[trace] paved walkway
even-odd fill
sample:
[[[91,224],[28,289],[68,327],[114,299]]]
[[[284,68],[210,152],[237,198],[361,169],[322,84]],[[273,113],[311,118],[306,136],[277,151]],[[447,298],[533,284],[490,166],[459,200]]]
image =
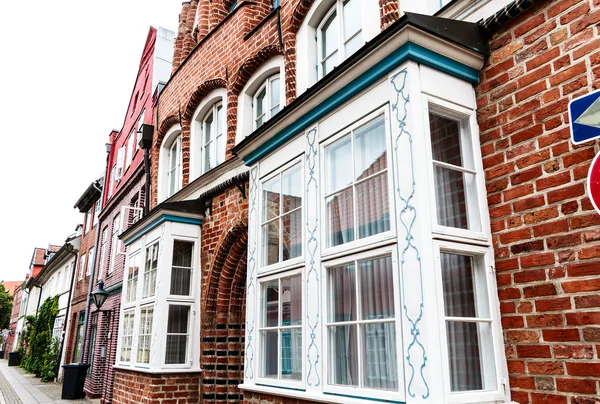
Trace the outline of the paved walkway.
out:
[[[7,360],[0,360],[0,404],[32,404],[45,403],[49,404],[56,403],[64,404],[76,402],[79,404],[89,404],[98,403],[99,400],[84,399],[78,400],[61,400],[62,385],[55,383],[44,383],[33,375],[25,373],[21,368],[13,367],[8,367]]]

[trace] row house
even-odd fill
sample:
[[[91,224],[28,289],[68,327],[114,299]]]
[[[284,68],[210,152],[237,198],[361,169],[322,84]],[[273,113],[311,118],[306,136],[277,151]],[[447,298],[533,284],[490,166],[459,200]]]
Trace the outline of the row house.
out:
[[[118,235],[123,244],[122,293],[113,299],[118,328],[115,345],[113,402],[296,403],[432,402],[437,403],[591,403],[597,399],[600,359],[598,348],[600,241],[597,229],[600,220],[585,192],[585,175],[599,144],[575,145],[569,141],[568,101],[600,85],[599,27],[600,3],[590,0],[497,0],[411,1],[369,0],[197,1],[184,2],[173,55],[173,71],[156,102],[155,130],[151,151],[151,211]]]
[[[9,352],[13,352],[17,349],[16,344],[16,333],[17,323],[19,319],[19,315],[21,302],[22,298],[22,287],[23,281],[21,281],[14,290],[13,295],[13,302],[8,330],[8,334],[4,343],[5,357],[8,357]]]
[[[95,252],[92,257],[90,280],[91,286],[86,293],[98,287],[101,280],[109,295],[100,311],[88,303],[86,316],[84,307],[79,310],[78,331],[80,323],[87,336],[82,348],[74,347],[81,350],[82,360],[72,359],[90,364],[84,390],[89,397],[100,398],[102,403],[112,403],[112,397],[114,374],[113,365],[121,355],[116,346],[122,296],[122,285],[124,281],[125,249],[118,235],[141,218],[147,206],[150,157],[148,150],[152,132],[157,95],[170,75],[174,33],[165,29],[151,27],[146,38],[136,78],[122,128],[111,132],[108,147],[107,165],[100,200],[100,211],[97,220]]]

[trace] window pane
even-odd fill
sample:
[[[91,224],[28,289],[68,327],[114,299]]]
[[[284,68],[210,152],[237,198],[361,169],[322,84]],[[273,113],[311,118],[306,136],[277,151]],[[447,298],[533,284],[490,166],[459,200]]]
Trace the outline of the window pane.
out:
[[[273,331],[261,331],[262,342],[262,346],[264,354],[262,368],[263,377],[273,378],[277,378],[278,374],[277,368],[278,358],[278,331],[277,330]]]
[[[445,311],[446,316],[457,317],[471,317],[488,318],[490,314],[488,302],[487,287],[484,277],[477,277],[476,272],[478,265],[481,271],[484,270],[482,257],[477,257],[446,253],[441,253],[440,256],[441,261]]]
[[[274,327],[279,325],[279,281],[275,280],[268,283],[263,286],[263,294],[262,298],[263,312],[263,327]]]
[[[448,339],[448,349],[451,384],[451,391],[481,390],[483,387],[479,338],[477,330],[478,323],[449,322],[446,324]]]
[[[159,245],[160,244],[156,243],[146,249],[146,260],[144,276],[143,283],[143,288],[142,299],[150,296],[154,296],[156,287],[156,273],[158,265],[158,255]]]
[[[327,148],[326,149],[326,156],[327,186],[326,191],[328,194],[350,185],[353,179],[352,175],[352,171],[349,165],[352,160],[352,149],[351,136],[346,136]]]
[[[345,57],[347,58],[357,51],[363,44],[362,35],[362,33],[359,33],[349,41],[345,44]]]
[[[283,227],[282,232],[283,243],[282,248],[283,261],[301,256],[302,250],[302,214],[301,210],[297,210],[282,217],[281,222]]]
[[[193,249],[194,243],[176,240],[174,242],[171,275],[170,294],[175,295],[180,295],[189,296],[190,294]]]
[[[170,305],[169,310],[167,328],[167,336],[165,362],[167,364],[182,364],[186,362],[186,358],[188,337],[188,326],[190,307],[188,306],[182,306]]]
[[[355,321],[357,318],[355,267],[353,263],[341,266],[330,268],[328,272],[329,282],[329,300],[330,304],[329,311],[329,322]]]
[[[211,111],[206,118],[203,125],[204,131],[204,142],[205,144],[209,143],[211,139],[211,135],[213,119],[213,114]]]
[[[177,139],[176,139],[171,147],[169,156],[170,158],[170,169],[174,169],[176,166],[177,157],[178,151],[178,143]]]
[[[336,195],[326,199],[328,246],[330,247],[346,243],[354,240],[354,217],[353,194],[353,189],[349,188]]]
[[[343,5],[344,25],[344,40],[346,41],[358,31],[361,29],[361,9],[360,11],[361,2],[358,0],[346,0]],[[349,55],[347,53],[346,57]]]
[[[464,176],[474,177],[473,175],[442,167],[435,166],[434,170],[436,193],[437,215],[439,225],[458,228],[468,229],[467,211],[467,207],[465,195]]]
[[[302,193],[301,170],[301,166],[298,164],[282,173],[282,186],[283,208],[284,213],[297,208],[301,206],[302,202]]]
[[[323,61],[322,65],[323,75],[325,75],[331,71],[335,67],[338,65],[339,54],[337,51],[331,55],[327,60]]]
[[[264,123],[264,119],[263,114],[265,114],[267,109],[266,104],[266,87],[263,87],[259,92],[256,97],[255,104],[255,118],[257,121],[256,127],[258,128],[260,126]]]
[[[137,362],[142,363],[149,363],[150,359],[151,336],[152,332],[153,316],[153,308],[147,309],[142,309],[140,314],[139,335],[137,358]]]
[[[396,335],[394,323],[379,323],[377,324],[366,324],[361,327],[361,337],[363,346],[362,355],[364,387],[385,390],[398,390],[398,378],[396,348]]]
[[[296,276],[291,278],[282,279],[281,282],[282,291],[281,295],[282,315],[282,326],[301,325],[302,321],[301,276]]]
[[[189,242],[185,241],[175,240],[173,246],[173,254],[172,265],[182,267],[192,267],[192,262],[193,250],[194,242]]]
[[[355,177],[357,181],[387,168],[387,164],[385,130],[385,122],[383,116],[376,120],[363,126],[355,131]],[[348,161],[343,162],[347,168]]]
[[[218,135],[223,134],[224,114],[223,108],[222,105],[218,105],[220,106],[217,106],[217,126],[216,135]]]
[[[137,296],[137,284],[139,272],[139,268],[140,254],[135,255],[130,257],[129,262],[128,274],[127,289],[127,302],[132,302],[136,300]]]
[[[220,164],[224,161],[225,157],[225,141],[226,137],[225,135],[221,135],[217,137],[216,142],[216,154],[215,159],[216,165]]]
[[[393,318],[395,312],[394,307],[393,272],[391,256],[387,256],[366,261],[359,262],[359,269],[361,297],[361,312],[363,320],[368,320],[389,318]]]
[[[357,203],[357,213],[359,238],[364,238],[390,230],[390,216],[388,190],[388,179],[387,172],[356,185]]]
[[[263,221],[267,221],[280,215],[280,202],[281,184],[279,175],[278,175],[263,184]]]
[[[301,380],[302,376],[302,329],[299,328],[282,330],[281,335],[282,340],[281,355],[281,359],[282,379],[295,380]]]
[[[329,372],[328,376],[329,384],[342,385],[358,386],[359,382],[358,377],[358,348],[356,332],[356,325],[349,325],[347,326],[335,326],[329,328]]]
[[[270,265],[279,262],[279,229],[280,219],[277,219],[267,224],[262,226],[263,234],[262,233],[263,253],[263,265]]]
[[[338,12],[334,11],[327,20],[321,29],[322,41],[322,50],[321,59],[324,59],[330,54],[337,49],[338,45],[338,32],[337,13]]]
[[[458,166],[462,166],[460,135],[460,131],[459,122],[431,113],[429,115],[431,136],[432,152],[432,156],[434,160],[451,164]]]
[[[212,151],[212,143],[211,143],[204,147],[204,160],[203,173],[204,173],[208,171],[213,167],[213,163],[212,158],[213,160]]]
[[[279,111],[280,99],[280,80],[281,79],[277,78],[270,81],[270,86],[271,100],[270,104],[271,112],[270,116],[274,115]]]

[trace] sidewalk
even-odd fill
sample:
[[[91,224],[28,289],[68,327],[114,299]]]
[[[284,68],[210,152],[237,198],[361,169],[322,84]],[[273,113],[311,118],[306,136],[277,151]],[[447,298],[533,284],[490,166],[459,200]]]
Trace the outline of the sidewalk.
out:
[[[99,400],[84,399],[78,400],[61,400],[62,385],[54,383],[44,383],[33,375],[25,373],[21,368],[15,367],[8,367],[7,360],[0,360],[0,404],[17,404],[58,403],[65,404],[69,403],[88,404],[94,404],[99,402]]]

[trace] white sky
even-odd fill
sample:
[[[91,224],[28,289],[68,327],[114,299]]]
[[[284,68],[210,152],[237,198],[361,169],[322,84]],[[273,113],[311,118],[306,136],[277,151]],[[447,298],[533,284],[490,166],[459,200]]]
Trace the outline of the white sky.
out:
[[[46,247],[49,243],[62,245],[84,216],[72,207],[90,183],[101,175],[105,168],[105,147],[110,130],[122,126],[145,41],[150,25],[176,30],[182,0],[106,0],[93,2],[77,0],[48,0],[6,1],[0,1],[0,133],[3,143],[4,157],[0,158],[0,280],[22,280],[27,272],[34,247]]]

